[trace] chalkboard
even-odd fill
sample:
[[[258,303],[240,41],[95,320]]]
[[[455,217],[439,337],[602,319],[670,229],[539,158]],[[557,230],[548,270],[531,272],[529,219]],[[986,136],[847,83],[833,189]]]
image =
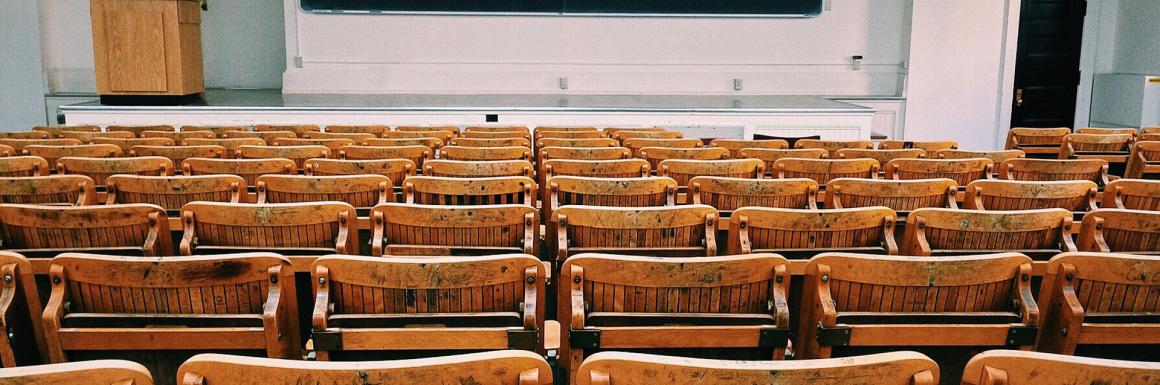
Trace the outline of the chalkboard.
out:
[[[303,10],[314,12],[423,12],[446,13],[528,13],[577,14],[669,15],[748,16],[817,16],[822,12],[823,0],[608,0],[300,0]]]

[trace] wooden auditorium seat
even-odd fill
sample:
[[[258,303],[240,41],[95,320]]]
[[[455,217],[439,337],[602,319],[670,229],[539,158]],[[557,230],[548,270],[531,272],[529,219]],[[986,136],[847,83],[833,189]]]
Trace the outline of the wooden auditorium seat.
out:
[[[453,144],[442,148],[440,155],[441,159],[465,161],[489,161],[522,160],[531,162],[532,158],[532,150],[528,147],[519,146],[497,147],[465,147],[455,145],[453,140]]]
[[[174,165],[172,160],[162,157],[103,158],[64,157],[58,160],[58,173],[68,175],[84,175],[92,178],[98,187],[104,187],[106,178],[117,174],[132,175],[157,176],[174,176]]]
[[[662,127],[605,127],[600,130],[611,135],[613,135],[618,132],[630,131],[637,132],[665,132],[670,130]]]
[[[60,138],[60,133],[65,131],[84,132],[84,131],[91,132],[100,132],[102,127],[95,125],[63,125],[61,126],[34,126],[31,131],[47,132],[50,136],[50,138]]]
[[[961,384],[966,385],[1044,385],[1066,383],[1084,383],[1129,384],[1148,381],[1160,375],[1160,364],[1149,362],[1113,360],[1010,350],[994,350],[982,353],[972,358],[965,367]]]
[[[246,138],[263,140],[266,144],[272,144],[275,139],[288,138],[297,138],[297,134],[295,132],[287,131],[246,131],[227,131],[220,136],[225,139],[239,139]]]
[[[477,148],[504,147],[522,147],[531,148],[531,140],[524,138],[464,138],[460,137],[449,140],[449,146]]]
[[[1108,173],[1108,161],[1100,159],[1083,159],[1061,160],[1033,159],[1010,159],[999,165],[999,179],[1026,181],[1049,181],[1088,180],[1097,183],[1101,188],[1107,185],[1110,181]]]
[[[927,158],[927,151],[920,149],[892,149],[888,150],[876,149],[841,149],[836,152],[835,159],[873,159],[878,161],[880,165],[885,165],[896,159],[918,159]]]
[[[632,159],[632,152],[626,148],[622,147],[537,147],[537,163],[539,167],[538,174],[540,183],[543,184],[546,179],[546,172],[545,167],[548,160],[559,159],[581,160],[586,161],[611,160]]]
[[[336,138],[318,139],[290,138],[277,138],[270,143],[274,146],[323,146],[330,150],[330,158],[338,158],[339,150],[347,146],[352,146],[356,144],[356,141],[349,139],[340,139]]]
[[[867,140],[829,140],[807,139],[797,140],[794,148],[799,149],[822,149],[832,154],[842,149],[875,149],[874,142]]]
[[[371,133],[339,133],[327,131],[328,132],[307,132],[302,135],[303,139],[313,140],[336,139],[344,139],[353,141],[355,143],[360,143],[366,140],[378,138],[381,133],[377,134]]]
[[[695,138],[679,139],[662,139],[640,138],[630,138],[622,141],[621,146],[633,151],[634,155],[641,149],[647,147],[678,148],[699,148],[703,147],[703,141]]]
[[[224,158],[234,158],[236,150],[242,146],[266,146],[266,141],[259,138],[232,138],[210,139],[191,138],[183,140],[182,146],[202,146],[209,145],[222,147],[226,150]]]
[[[439,139],[442,143],[447,144],[458,135],[454,132],[448,131],[389,131],[382,134],[382,138],[389,139],[407,139],[430,138]]]
[[[390,127],[386,125],[327,125],[324,130],[329,133],[337,133],[344,134],[348,133],[361,134],[371,134],[378,138],[382,133],[390,131]]]
[[[43,158],[47,162],[53,171],[57,170],[59,159],[67,157],[94,158],[114,158],[120,156],[122,152],[120,148],[114,145],[108,144],[89,144],[85,145],[70,145],[62,146],[40,145],[32,145],[24,147],[24,154]]]
[[[386,176],[394,183],[394,187],[402,187],[403,181],[409,177],[416,175],[417,169],[413,161],[405,159],[359,160],[315,159],[311,159],[305,162],[304,174],[310,176],[360,175],[365,174],[374,174]]]
[[[4,139],[0,138],[0,145],[11,147],[15,151],[11,154],[14,155],[24,154],[24,149],[29,146],[72,146],[84,144],[80,140],[68,138],[36,139]]]
[[[467,125],[464,129],[464,133],[472,131],[477,132],[517,132],[530,131],[529,127],[525,125],[502,125],[488,124],[486,125]]]
[[[1155,211],[1160,211],[1160,181],[1143,180],[1121,179],[1112,182],[1105,188],[1102,201],[1101,208],[1112,208]],[[4,160],[0,160],[1,165]]]
[[[153,131],[176,132],[175,127],[170,125],[110,125],[105,128],[105,132],[130,132],[136,137],[143,137],[143,133],[147,131]]]
[[[1144,179],[1160,179],[1160,141],[1141,141],[1134,144],[1131,151],[1125,171],[1125,178]]]
[[[7,251],[19,253],[30,258],[49,258],[65,252],[87,252],[122,255],[165,256],[174,254],[169,225],[165,210],[158,206],[145,204],[132,204],[108,206],[51,206],[12,204],[0,204],[0,240]]]
[[[227,159],[205,158],[188,158],[182,164],[183,176],[219,174],[237,175],[243,178],[247,186],[255,186],[259,176],[270,174],[277,174],[294,175],[297,167],[294,161],[289,159]]]
[[[576,176],[606,178],[627,178],[646,177],[650,175],[651,167],[648,162],[642,159],[598,160],[551,159],[543,161],[542,172],[546,181],[556,176]]]
[[[1127,134],[1110,135],[1090,134],[1072,134],[1065,137],[1063,143],[1060,148],[1059,159],[1100,159],[1108,161],[1114,175],[1123,175],[1132,149],[1135,142],[1135,136]]]
[[[1160,212],[1109,208],[1092,211],[1084,216],[1076,243],[1079,251],[1102,252],[1131,253],[1160,255]]]
[[[725,139],[715,139],[710,142],[709,147],[714,148],[724,148],[730,150],[730,157],[736,159],[741,159],[746,158],[741,155],[741,150],[749,148],[760,149],[788,149],[789,145],[787,141],[783,140],[747,140]]]
[[[902,180],[944,178],[955,180],[960,186],[964,186],[976,180],[991,179],[994,173],[994,165],[993,161],[983,158],[973,159],[895,159],[886,164],[884,168],[886,179]]]
[[[644,159],[649,162],[651,167],[659,173],[661,169],[659,165],[662,161],[679,159],[704,161],[709,160],[726,160],[729,158],[730,150],[722,148],[678,148],[656,147],[645,147],[636,150],[635,156],[640,159]]]
[[[176,165],[181,165],[186,159],[193,158],[226,158],[226,149],[221,146],[208,145],[202,146],[132,146],[128,152],[127,156],[132,157],[144,157],[153,156],[169,158]]]
[[[767,173],[772,171],[777,160],[784,158],[824,159],[829,157],[828,151],[821,149],[765,149],[748,148],[740,150],[740,158],[746,158],[759,159],[765,162]]]
[[[531,255],[510,254],[472,257],[385,258],[381,257],[331,256],[319,258],[312,266],[314,295],[313,332],[314,349],[319,360],[357,360],[370,351],[442,352],[518,349],[543,353],[547,271],[541,261]]]
[[[598,131],[541,131],[538,127],[534,133],[534,138],[537,143],[544,139],[609,139],[607,133]]]
[[[28,259],[17,253],[0,251],[0,274],[5,278],[0,287],[0,311],[0,321],[4,326],[4,333],[0,333],[0,367],[7,368],[30,365],[48,361],[48,355],[44,339],[43,325],[41,321],[42,307],[32,266]],[[0,369],[0,384],[12,378],[10,369]]]
[[[935,153],[934,158],[941,159],[960,159],[983,158],[990,159],[997,165],[1007,160],[1012,159],[1023,158],[1027,155],[1023,151],[1019,150],[978,151],[956,150],[940,150]]]
[[[235,151],[235,158],[240,159],[270,159],[274,158],[289,159],[295,162],[297,169],[302,169],[306,160],[317,158],[330,158],[330,149],[324,146],[312,145],[305,145],[303,146],[239,146]]]
[[[1036,158],[1057,159],[1064,137],[1071,134],[1071,129],[1066,127],[1050,128],[1017,128],[1011,129],[1008,133],[1005,149],[1010,150],[1021,150],[1029,157]]]
[[[179,128],[179,132],[206,131],[214,133],[216,137],[221,138],[224,133],[228,131],[244,131],[249,129],[244,126],[218,125],[184,125]]]
[[[0,157],[0,177],[25,177],[46,176],[50,174],[51,168],[48,163],[44,158],[36,156],[12,156],[8,157]]]
[[[258,250],[295,255],[357,254],[360,246],[356,220],[357,216],[355,208],[349,204],[340,202],[289,203],[273,204],[243,204],[197,201],[185,205],[181,211],[183,234],[179,247],[180,255],[201,255]]]
[[[181,144],[184,140],[193,138],[210,139],[214,139],[218,137],[213,131],[182,131],[178,132],[168,131],[145,131],[141,133],[141,138],[166,138],[171,140],[176,144]]]
[[[438,149],[443,147],[445,143],[442,139],[436,138],[401,138],[397,139],[377,138],[363,140],[358,143],[360,146],[385,147],[423,146],[429,148],[432,154]]]
[[[427,133],[442,132],[451,134],[453,138],[461,133],[459,126],[442,125],[440,126],[397,126],[391,131],[384,132],[383,138],[388,138],[389,133],[399,133],[414,132]]]
[[[950,179],[882,180],[849,178],[833,179],[827,187],[825,207],[833,209],[872,207],[878,206],[891,208],[901,218],[908,216],[910,212],[920,208],[958,208],[957,200],[958,184]]]
[[[554,176],[548,180],[548,187],[543,199],[544,218],[551,218],[554,211],[559,208],[568,205],[619,207],[642,207],[675,206],[678,184],[674,179],[664,177],[610,178],[578,177],[574,176]],[[555,234],[550,231],[548,235]]]
[[[41,131],[18,131],[16,132],[0,132],[0,139],[18,139],[41,140],[49,139],[53,136],[47,132]]]
[[[115,145],[120,148],[123,154],[127,154],[131,147],[136,146],[173,146],[177,144],[171,139],[154,137],[152,138],[130,138],[126,139],[118,138],[94,138],[92,141],[93,144],[110,144]]]
[[[420,170],[426,162],[434,157],[434,150],[430,147],[418,145],[409,145],[407,146],[347,146],[340,149],[338,158],[346,160],[373,160],[396,159],[404,159],[409,160],[415,164]]]
[[[552,213],[551,226],[556,229],[554,257],[560,265],[571,256],[583,253],[611,253],[676,257],[705,256],[717,255],[716,237],[718,216],[716,209],[706,205],[684,205],[672,207],[643,207],[625,208],[569,205],[556,208]]]
[[[939,256],[1011,251],[1020,252],[1039,260],[1045,260],[1058,253],[1078,250],[1072,238],[1073,215],[1070,211],[1062,209],[1019,210],[1015,211],[983,211],[959,209],[923,208],[911,212],[907,219],[902,253],[906,255],[925,256]]]
[[[689,180],[686,204],[703,204],[715,207],[723,218],[731,216],[732,211],[746,206],[817,210],[818,183],[809,179],[763,179],[705,176],[698,176]]]
[[[7,157],[16,156],[18,153],[14,147],[6,145],[0,144],[0,157]]]
[[[171,217],[179,217],[181,208],[190,202],[199,201],[240,203],[247,190],[247,183],[241,176],[218,174],[174,177],[168,176],[112,175],[106,181],[106,205],[138,203],[152,204],[165,208]]]
[[[358,209],[368,209],[377,205],[395,201],[392,182],[388,177],[374,174],[362,175],[324,176],[276,175],[264,175],[257,178],[256,190],[258,204],[273,203],[305,203],[329,201],[345,202]]]
[[[408,178],[403,184],[404,203],[430,205],[464,206],[516,204],[535,206],[538,196],[537,185],[531,178],[521,177],[452,178],[448,177],[417,176]]]
[[[522,138],[530,141],[532,140],[532,136],[531,132],[527,130],[521,131],[506,131],[492,132],[468,130],[461,135],[460,138],[477,139],[515,139]]]
[[[1112,135],[1129,135],[1136,136],[1139,134],[1139,130],[1135,128],[1109,128],[1087,127],[1082,127],[1076,129],[1073,133],[1078,134]]]
[[[729,224],[728,254],[776,253],[791,259],[807,259],[819,253],[830,251],[840,251],[892,255],[900,253],[894,237],[895,211],[885,207],[814,210],[805,210],[755,207],[744,207],[733,211]]]
[[[307,132],[314,132],[321,131],[320,126],[312,124],[292,124],[288,125],[270,124],[257,124],[253,126],[253,132],[282,131],[287,131],[295,133],[297,135],[301,135]]]
[[[0,178],[0,203],[32,204],[41,205],[74,206],[83,206],[97,204],[95,195],[96,185],[92,178],[82,175],[49,175],[44,176]]]
[[[819,159],[783,158],[776,161],[772,170],[773,177],[781,179],[792,178],[807,178],[815,180],[824,189],[831,180],[839,178],[850,178],[877,179],[880,165],[875,159]]]
[[[86,132],[63,131],[60,135],[61,138],[81,140],[80,141],[86,144],[92,144],[92,140],[95,138],[114,138],[129,139],[137,137],[134,133],[125,131],[103,132]]]
[[[923,150],[927,153],[926,158],[936,158],[936,152],[943,150],[958,150],[959,144],[955,141],[914,141],[892,140],[885,140],[879,143],[878,148],[882,150],[905,149],[919,149]]]
[[[508,253],[518,253],[536,255],[539,248],[539,219],[535,208],[527,205],[449,206],[432,206],[412,204],[389,203],[375,207],[371,215],[373,230],[371,250],[373,256],[390,255],[482,255]]]
[[[490,161],[469,161],[447,160],[440,159],[428,161],[424,164],[423,175],[428,176],[436,176],[466,178],[487,177],[518,176],[534,177],[534,170],[532,164],[526,160]]]
[[[653,132],[645,131],[618,131],[611,134],[612,138],[623,142],[628,139],[683,139],[684,135],[680,132],[670,131]]]
[[[664,378],[669,385],[719,385],[738,384],[761,385],[842,385],[855,378],[870,380],[865,384],[888,385],[934,385],[939,383],[940,373],[938,365],[931,359],[919,353],[911,352],[895,352],[867,355],[853,358],[801,361],[736,361],[709,359],[680,358],[636,353],[616,352],[601,352],[590,356],[579,368],[572,385],[624,385],[653,383],[653,378]]]
[[[1018,181],[996,180],[980,180],[969,183],[965,192],[963,208],[981,210],[1024,210],[1060,208],[1079,213],[1095,210],[1097,206],[1098,186],[1092,181]]]
[[[607,137],[609,133],[598,130],[595,126],[579,125],[575,126],[561,125],[543,125],[539,126],[536,126],[532,131],[535,138],[537,139],[545,137],[570,137],[568,136],[559,136],[560,134],[584,132],[592,133],[594,132]]]
[[[35,384],[72,385],[153,385],[151,374],[144,366],[134,362],[123,360],[93,360],[81,362],[27,366],[7,369],[0,369],[0,383],[7,384]]]
[[[696,177],[724,177],[758,179],[764,178],[765,172],[765,165],[763,161],[756,159],[695,160],[685,159],[667,159],[659,162],[657,166],[658,176],[673,178],[684,190],[690,186],[690,181]],[[646,149],[641,152],[651,150]]]
[[[605,147],[619,147],[619,142],[613,139],[607,138],[554,138],[548,137],[537,140],[536,144],[536,148],[555,147],[582,147],[586,148]]]

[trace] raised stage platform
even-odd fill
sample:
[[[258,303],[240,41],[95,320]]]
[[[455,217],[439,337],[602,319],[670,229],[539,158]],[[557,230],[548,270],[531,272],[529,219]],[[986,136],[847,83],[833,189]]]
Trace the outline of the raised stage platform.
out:
[[[811,96],[649,96],[627,95],[324,95],[304,94],[284,95],[278,90],[208,90],[204,103],[184,106],[105,106],[95,102],[61,107],[68,124],[129,125],[167,124],[174,125],[232,125],[308,123],[324,125],[352,124],[423,125],[497,122],[502,124],[615,126],[638,125],[661,126],[685,132],[688,136],[722,138],[749,138],[756,134],[783,136],[821,135],[826,139],[869,139],[875,109]]]

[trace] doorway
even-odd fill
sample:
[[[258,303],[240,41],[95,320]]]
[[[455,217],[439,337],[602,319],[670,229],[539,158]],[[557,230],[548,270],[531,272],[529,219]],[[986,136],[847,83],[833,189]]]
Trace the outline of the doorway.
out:
[[[1070,127],[1074,124],[1076,105],[1077,89],[1080,79],[1079,62],[1084,21],[1087,5],[1087,0],[1021,0],[1022,4],[1018,39],[1011,127]]]

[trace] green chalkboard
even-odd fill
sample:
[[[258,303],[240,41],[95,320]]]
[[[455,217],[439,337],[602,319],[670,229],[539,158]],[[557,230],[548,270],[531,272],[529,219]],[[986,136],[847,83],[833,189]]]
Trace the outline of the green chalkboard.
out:
[[[722,0],[716,1],[692,0],[473,0],[300,0],[303,10],[315,12],[423,12],[446,13],[532,13],[573,14],[580,15],[591,14],[656,15],[763,16],[817,16],[822,12],[823,0]]]

